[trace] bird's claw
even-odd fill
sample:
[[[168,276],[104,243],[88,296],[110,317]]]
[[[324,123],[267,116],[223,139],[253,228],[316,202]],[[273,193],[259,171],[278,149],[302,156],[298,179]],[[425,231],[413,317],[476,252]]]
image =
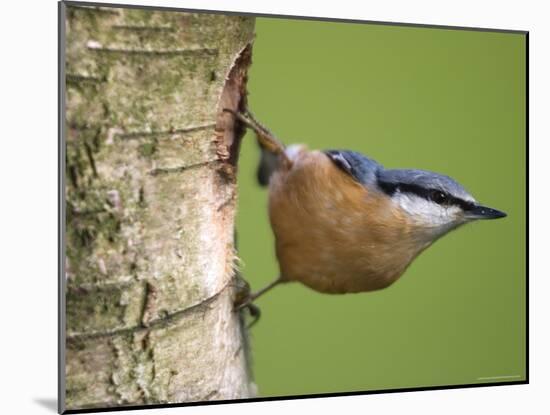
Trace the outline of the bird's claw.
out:
[[[240,277],[236,281],[236,297],[234,303],[234,310],[238,312],[242,310],[247,309],[250,315],[253,319],[252,322],[247,325],[247,329],[249,329],[258,322],[261,315],[261,312],[259,307],[252,303],[255,297],[251,294],[250,287],[247,281]]]
[[[249,329],[258,322],[261,316],[261,311],[259,307],[252,303],[248,303],[242,306],[242,308],[246,308],[249,312],[251,317],[252,317],[252,321],[247,325],[247,329]]]

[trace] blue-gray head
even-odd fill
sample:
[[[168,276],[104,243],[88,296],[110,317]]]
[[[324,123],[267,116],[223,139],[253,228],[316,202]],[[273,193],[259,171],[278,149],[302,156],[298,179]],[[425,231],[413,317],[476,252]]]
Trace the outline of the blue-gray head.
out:
[[[333,161],[337,165],[368,188],[376,187],[391,198],[393,202],[409,215],[410,219],[418,228],[426,230],[425,235],[428,239],[433,239],[466,222],[481,219],[493,219],[505,217],[505,213],[479,204],[469,192],[452,178],[441,174],[422,170],[410,169],[386,169],[381,165],[359,153],[349,151],[332,150],[325,152]]]
[[[379,169],[377,176],[378,186],[387,194],[420,225],[437,229],[444,232],[469,221],[480,219],[494,219],[506,216],[503,212],[479,204],[470,193],[465,190],[462,186],[450,177],[433,172],[411,169],[397,169],[393,170]]]

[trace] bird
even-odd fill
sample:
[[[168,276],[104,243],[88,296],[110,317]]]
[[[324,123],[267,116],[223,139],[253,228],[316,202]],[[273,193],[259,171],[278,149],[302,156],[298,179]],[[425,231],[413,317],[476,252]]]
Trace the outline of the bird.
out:
[[[284,145],[246,109],[238,111],[226,108],[238,121],[255,132],[263,156],[257,173],[259,182],[269,187],[269,217],[275,240],[275,250],[280,272],[278,277],[268,285],[237,304],[239,308],[252,304],[257,298],[281,283],[299,282],[320,293],[335,294],[367,292],[387,288],[401,277],[415,258],[437,240],[451,231],[472,221],[502,218],[508,216],[504,212],[482,205],[461,185],[451,177],[430,171],[417,169],[387,169],[376,161],[358,152],[349,150],[310,150],[304,144]]]

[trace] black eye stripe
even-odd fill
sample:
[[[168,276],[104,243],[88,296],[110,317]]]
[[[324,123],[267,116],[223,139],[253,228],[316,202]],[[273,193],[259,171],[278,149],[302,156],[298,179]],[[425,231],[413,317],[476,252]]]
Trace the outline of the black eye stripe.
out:
[[[436,189],[427,189],[417,185],[405,183],[395,183],[379,182],[379,185],[384,192],[391,196],[398,191],[402,193],[409,193],[414,194],[425,199],[434,201],[434,195],[438,193],[444,195],[443,197],[435,196],[435,197],[441,199],[441,202],[435,201],[443,205],[455,205],[460,207],[465,211],[473,209],[475,205],[471,202],[466,201]]]
[[[444,192],[437,190],[431,190],[429,195],[429,199],[439,204],[447,204],[449,200],[449,195],[448,195]]]

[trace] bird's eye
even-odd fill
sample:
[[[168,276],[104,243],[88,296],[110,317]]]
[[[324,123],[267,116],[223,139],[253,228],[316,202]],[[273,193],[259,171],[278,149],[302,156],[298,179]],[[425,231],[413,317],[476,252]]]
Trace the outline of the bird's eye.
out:
[[[447,200],[447,195],[441,191],[435,190],[430,193],[430,199],[436,203],[438,204],[442,204],[446,202]]]

